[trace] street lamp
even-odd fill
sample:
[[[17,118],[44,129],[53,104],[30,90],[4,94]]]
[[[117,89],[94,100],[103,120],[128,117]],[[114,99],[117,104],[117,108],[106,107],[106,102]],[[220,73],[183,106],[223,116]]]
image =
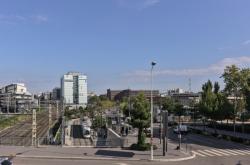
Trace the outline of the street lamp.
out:
[[[151,62],[151,160],[153,160],[153,90],[152,92],[153,88],[152,90],[153,86],[153,69],[156,64],[155,62]]]

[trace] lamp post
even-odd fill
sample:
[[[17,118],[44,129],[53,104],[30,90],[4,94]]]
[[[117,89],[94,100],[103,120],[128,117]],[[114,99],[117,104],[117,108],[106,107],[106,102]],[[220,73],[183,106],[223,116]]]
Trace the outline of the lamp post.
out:
[[[153,160],[153,69],[156,64],[155,62],[151,62],[151,160]]]

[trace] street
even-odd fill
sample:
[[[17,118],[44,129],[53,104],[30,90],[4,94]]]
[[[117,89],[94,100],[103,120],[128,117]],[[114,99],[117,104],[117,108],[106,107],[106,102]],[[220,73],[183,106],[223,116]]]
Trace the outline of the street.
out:
[[[151,164],[160,165],[164,164],[175,165],[212,165],[210,164],[217,165],[238,165],[239,163],[242,165],[249,165],[250,157],[249,159],[250,151],[250,147],[242,144],[227,141],[220,139],[190,133],[190,134],[182,136],[182,147],[184,151],[187,145],[187,150],[192,152],[197,155],[194,159],[182,161],[174,162],[163,162],[155,161],[153,162],[145,160],[136,161],[126,160],[126,158],[119,161],[120,158],[118,157],[114,160],[98,160],[98,158],[93,160],[89,159],[59,159],[55,158],[51,159],[27,158],[15,157],[13,161],[14,164],[23,165],[42,165],[46,164],[51,165],[55,165],[62,164],[60,165],[77,164],[83,164],[106,165],[147,165]],[[169,149],[174,149],[178,144],[177,135],[170,131],[169,134]],[[87,152],[88,149],[82,148],[81,152]],[[157,128],[155,128],[155,134],[156,132]]]
[[[238,164],[240,159],[241,165],[249,165],[249,160],[248,156],[238,156],[236,157],[227,157],[227,159],[223,159],[219,157],[214,157],[213,159],[209,158],[202,158],[198,157],[192,160],[177,162],[160,162],[140,161],[125,161],[99,160],[76,160],[48,159],[50,160],[42,159],[25,159],[15,158],[13,162],[18,165],[35,165],[33,164],[40,165],[45,165],[43,164],[52,165],[56,165],[81,164],[105,165],[153,165],[151,164],[157,165],[161,165],[165,164],[172,165],[212,165],[210,164],[217,165],[236,165]]]
[[[224,140],[213,137],[207,137],[203,135],[194,134],[182,135],[182,148],[188,147],[186,148],[189,149],[198,157],[204,158],[208,157],[212,157],[213,159],[216,157],[220,157],[227,158],[232,156],[233,157],[250,155],[250,147],[242,144]],[[178,143],[176,134],[170,133],[170,141],[176,144],[177,145]]]

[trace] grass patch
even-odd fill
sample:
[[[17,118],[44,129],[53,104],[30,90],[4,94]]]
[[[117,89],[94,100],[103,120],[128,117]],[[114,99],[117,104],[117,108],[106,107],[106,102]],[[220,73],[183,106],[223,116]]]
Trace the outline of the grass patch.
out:
[[[19,115],[17,116],[13,116],[5,117],[0,119],[0,130],[2,130],[8,127],[10,127],[20,122],[21,122],[26,120],[30,117],[26,115]]]

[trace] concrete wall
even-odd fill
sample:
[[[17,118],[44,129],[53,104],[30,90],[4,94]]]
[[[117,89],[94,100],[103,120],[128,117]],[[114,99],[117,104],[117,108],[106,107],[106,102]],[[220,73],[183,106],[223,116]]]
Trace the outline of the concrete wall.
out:
[[[107,133],[106,146],[113,147],[123,147],[123,140],[116,132],[109,128],[107,129]]]

